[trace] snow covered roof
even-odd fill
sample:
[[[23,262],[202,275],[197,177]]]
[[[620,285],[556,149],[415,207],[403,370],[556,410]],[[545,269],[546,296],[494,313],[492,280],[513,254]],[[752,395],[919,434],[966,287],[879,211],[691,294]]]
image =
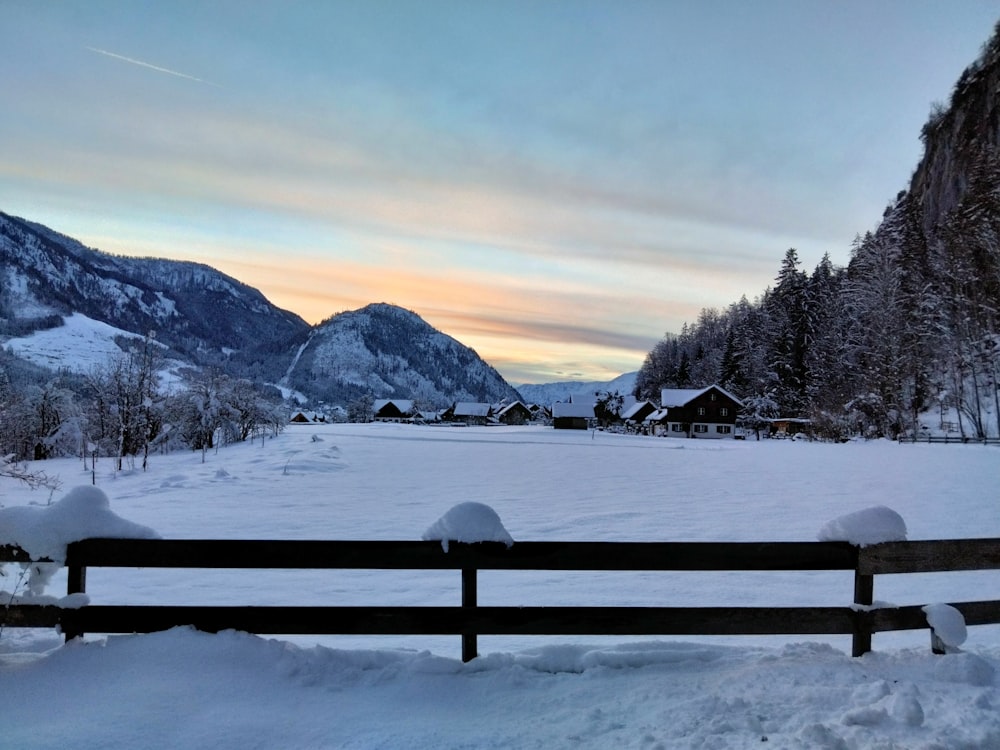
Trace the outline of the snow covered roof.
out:
[[[454,413],[456,417],[462,416],[479,417],[489,417],[492,407],[489,403],[469,402],[459,402],[455,404]]]
[[[717,385],[712,385],[707,387],[698,389],[663,389],[661,392],[661,405],[664,407],[678,407],[686,405],[696,398],[713,389],[718,391],[742,406],[742,403],[736,396]]]
[[[667,417],[668,413],[668,408],[662,408],[656,410],[647,416],[644,421],[649,422],[656,422],[661,421]]]
[[[592,418],[595,416],[593,404],[587,403],[576,403],[556,402],[552,408],[552,414],[553,418],[569,417],[584,418]]]
[[[530,412],[527,406],[520,401],[514,401],[513,403],[507,404],[502,407],[496,412],[497,416],[501,416],[518,406]]]
[[[638,401],[622,413],[621,418],[626,420],[635,418],[636,414],[645,408],[650,407],[655,408],[651,401],[645,400],[647,401]]]

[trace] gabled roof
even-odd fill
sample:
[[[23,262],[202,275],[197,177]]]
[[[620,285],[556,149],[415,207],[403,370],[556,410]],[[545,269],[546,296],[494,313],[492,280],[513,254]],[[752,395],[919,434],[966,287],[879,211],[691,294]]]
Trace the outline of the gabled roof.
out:
[[[718,391],[734,401],[738,405],[742,406],[742,402],[734,395],[717,385],[712,385],[707,387],[698,389],[663,389],[661,392],[661,404],[664,408],[669,407],[679,407],[684,406],[700,396],[713,389]]]
[[[457,417],[487,417],[491,415],[492,407],[490,403],[468,402],[459,402],[455,404],[453,414]]]
[[[668,408],[662,408],[658,409],[647,416],[644,421],[647,422],[658,422],[663,420],[667,418],[668,412]]]
[[[402,414],[408,414],[414,411],[414,404],[413,400],[403,399],[378,399],[373,402],[373,412],[377,414],[390,403],[394,405]]]
[[[647,400],[643,401],[638,401],[626,410],[620,415],[623,420],[634,419],[637,414],[642,410],[648,408],[654,409],[657,407],[651,402]]]
[[[500,408],[496,413],[498,417],[505,414],[509,411],[519,406],[520,408],[525,410],[529,414],[531,413],[530,409],[524,404],[520,401],[515,401]]]
[[[553,418],[569,417],[572,418],[594,418],[595,414],[593,404],[585,403],[576,403],[558,402],[552,405],[552,414]]]

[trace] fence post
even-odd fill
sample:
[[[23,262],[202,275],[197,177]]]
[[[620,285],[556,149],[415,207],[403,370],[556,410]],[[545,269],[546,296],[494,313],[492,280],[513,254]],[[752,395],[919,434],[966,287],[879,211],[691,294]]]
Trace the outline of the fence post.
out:
[[[82,593],[86,593],[86,566],[77,562],[70,548],[67,551],[67,595]],[[65,642],[68,642],[74,638],[80,636],[84,636],[83,632],[67,627],[63,628]]]
[[[461,572],[462,576],[462,608],[475,608],[477,604],[477,568],[463,568]],[[477,633],[464,631],[462,635],[462,662],[469,662],[478,655],[477,640]]]
[[[860,610],[856,619],[857,624],[852,643],[852,656],[859,657],[871,651],[872,638],[871,625],[871,614]],[[869,607],[873,604],[874,575],[869,574],[861,574],[856,567],[854,585],[854,604]]]

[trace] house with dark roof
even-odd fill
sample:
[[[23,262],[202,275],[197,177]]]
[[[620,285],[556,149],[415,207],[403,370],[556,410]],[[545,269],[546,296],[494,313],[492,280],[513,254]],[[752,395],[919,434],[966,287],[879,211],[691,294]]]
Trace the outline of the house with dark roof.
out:
[[[452,407],[443,412],[441,418],[446,421],[463,422],[469,425],[486,425],[494,415],[492,405],[488,403],[474,402],[456,402]]]
[[[373,406],[374,421],[393,422],[397,422],[406,420],[412,418],[415,413],[415,406],[413,400],[403,399],[379,399],[374,401]]]
[[[533,414],[529,408],[520,401],[515,401],[499,408],[495,413],[496,418],[500,423],[510,425],[524,425],[532,420]]]
[[[672,437],[707,438],[733,438],[737,436],[736,419],[742,403],[737,397],[715,384],[701,389],[664,389],[661,393],[661,408],[646,419],[653,427],[654,433]]]
[[[652,401],[645,400],[643,401],[637,401],[621,413],[620,417],[625,424],[627,429],[634,431],[640,429],[643,424],[645,419],[658,409]]]

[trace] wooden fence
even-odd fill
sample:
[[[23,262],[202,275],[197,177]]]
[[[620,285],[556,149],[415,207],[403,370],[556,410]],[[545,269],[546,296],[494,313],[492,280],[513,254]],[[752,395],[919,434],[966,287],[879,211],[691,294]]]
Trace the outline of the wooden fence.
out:
[[[920,605],[873,608],[874,576],[881,574],[1000,569],[1000,539],[979,539],[897,542],[860,547],[840,542],[518,542],[509,548],[499,543],[451,544],[447,553],[439,542],[415,541],[162,540],[88,539],[67,546],[68,594],[85,592],[87,568],[374,569],[461,570],[461,606],[155,606],[90,604],[76,609],[32,604],[20,600],[0,605],[0,627],[59,627],[68,639],[87,633],[153,632],[187,624],[208,632],[235,629],[260,634],[461,635],[463,661],[477,656],[477,635],[852,635],[855,657],[871,650],[872,633],[929,628]],[[854,571],[853,603],[844,606],[814,607],[477,606],[478,570],[673,571]],[[1000,600],[951,603],[964,615],[967,625],[1000,624]],[[0,547],[0,562],[30,562],[30,558],[17,547]]]
[[[993,438],[953,436],[943,435],[939,436],[923,435],[914,436],[912,435],[900,435],[897,439],[899,443],[953,444],[953,445],[962,444],[1000,445],[1000,438]]]

